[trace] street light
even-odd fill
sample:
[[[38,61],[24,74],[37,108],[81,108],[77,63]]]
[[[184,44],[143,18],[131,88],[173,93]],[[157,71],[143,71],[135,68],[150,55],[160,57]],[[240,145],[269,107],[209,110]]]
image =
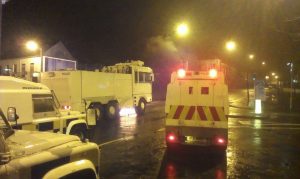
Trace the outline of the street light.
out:
[[[265,79],[268,80],[269,78],[269,76],[265,76]]]
[[[229,51],[234,51],[236,48],[236,43],[233,41],[230,41],[226,42],[226,49]]]
[[[180,23],[182,24],[178,24],[176,28],[176,32],[179,37],[184,37],[188,35],[189,31],[188,25],[185,23]]]
[[[26,43],[25,45],[28,50],[33,51],[37,51],[35,50],[39,49],[39,45],[34,41],[31,40],[27,42]]]
[[[31,51],[35,51],[39,50],[39,54],[41,61],[41,67],[42,67],[41,71],[43,71],[43,50],[41,46],[35,41],[31,40],[27,41],[25,45],[27,47],[25,48]]]
[[[266,63],[264,60],[262,63],[263,66],[267,64]]]
[[[274,76],[277,74],[274,72],[272,72],[271,75]]]
[[[27,49],[31,51],[35,51],[39,50],[41,59],[42,57],[42,49],[38,44],[38,43],[32,40],[28,41],[27,41],[25,45]]]
[[[249,56],[248,56],[250,60],[254,59],[255,56],[253,54],[249,54]]]

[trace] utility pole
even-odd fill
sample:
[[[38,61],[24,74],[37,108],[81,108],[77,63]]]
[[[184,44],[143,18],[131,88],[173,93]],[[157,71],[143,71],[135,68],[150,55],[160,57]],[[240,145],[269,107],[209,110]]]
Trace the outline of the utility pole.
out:
[[[249,88],[249,73],[247,70],[246,75],[247,89],[247,105],[249,106],[250,99]]]
[[[0,1],[0,59],[1,61],[2,50],[1,46],[2,47],[1,45],[2,37],[2,3],[5,3],[5,0],[4,2],[1,0]]]
[[[293,106],[293,63],[291,62],[289,63],[288,63],[290,67],[290,94],[289,107],[291,113]]]

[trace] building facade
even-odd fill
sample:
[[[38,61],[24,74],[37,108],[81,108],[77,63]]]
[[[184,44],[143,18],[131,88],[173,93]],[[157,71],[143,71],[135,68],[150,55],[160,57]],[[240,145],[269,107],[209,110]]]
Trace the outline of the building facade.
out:
[[[60,42],[55,45],[46,51],[43,56],[26,57],[20,58],[10,59],[6,59],[0,60],[0,75],[13,76],[31,81],[37,82],[39,80],[40,72],[52,71],[67,70],[77,70],[77,62],[71,55],[61,42]]]

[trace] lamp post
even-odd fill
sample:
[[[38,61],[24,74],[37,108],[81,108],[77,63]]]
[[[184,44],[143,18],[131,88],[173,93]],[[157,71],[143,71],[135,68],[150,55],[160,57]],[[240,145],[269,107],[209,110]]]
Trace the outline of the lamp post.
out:
[[[28,50],[33,51],[39,50],[39,54],[42,59],[42,49],[38,44],[37,42],[31,40],[27,42],[26,43],[25,45]]]
[[[249,105],[250,100],[250,96],[249,87],[250,89],[249,80],[249,73],[247,70],[246,74],[247,88],[247,105]],[[249,60],[253,60],[255,56],[253,55],[255,54],[249,54],[248,56]]]
[[[41,46],[39,45],[38,44],[38,43],[32,40],[28,41],[27,41],[25,45],[27,49],[31,51],[35,51],[39,50],[39,54],[41,61],[41,71],[43,71],[43,50]]]
[[[44,71],[43,66],[43,48],[42,50],[41,46],[38,45],[38,43],[32,40],[28,41],[27,41],[25,45],[27,49],[31,51],[35,51],[39,50],[39,54],[41,62],[40,62],[41,64],[40,69],[41,67],[41,71],[42,73]],[[31,77],[30,77],[33,82],[37,82],[38,81],[38,77],[39,75],[34,72],[34,68],[32,72],[31,70],[30,73]]]
[[[290,68],[289,72],[290,70],[290,94],[289,107],[291,113],[293,106],[293,91],[292,93],[293,85],[293,62],[289,62],[288,64],[287,62],[287,66],[291,67]]]
[[[183,22],[181,23],[179,23],[176,27],[175,29],[177,37],[182,38],[186,38],[189,33],[189,25],[188,27],[187,23]],[[188,56],[186,59],[185,66],[186,71],[188,68]],[[184,57],[181,58],[183,59],[182,61],[183,61],[182,63],[184,67],[184,65]],[[184,56],[184,54],[182,55]]]

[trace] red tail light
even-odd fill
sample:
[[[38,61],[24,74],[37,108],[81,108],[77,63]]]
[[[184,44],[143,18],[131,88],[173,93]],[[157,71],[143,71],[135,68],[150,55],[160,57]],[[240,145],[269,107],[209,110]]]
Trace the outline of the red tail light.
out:
[[[225,139],[221,137],[217,137],[215,140],[215,143],[218,145],[226,145],[226,140]]]
[[[225,140],[221,138],[218,138],[217,141],[219,144],[224,144],[225,142]]]
[[[177,141],[177,140],[176,136],[172,133],[171,133],[167,135],[167,141],[169,142],[173,142]]]

